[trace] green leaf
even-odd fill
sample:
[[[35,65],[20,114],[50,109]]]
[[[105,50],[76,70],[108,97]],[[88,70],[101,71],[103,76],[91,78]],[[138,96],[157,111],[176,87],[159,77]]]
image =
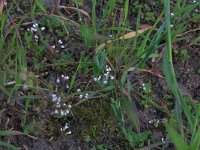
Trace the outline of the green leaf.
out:
[[[10,144],[2,141],[0,141],[0,147],[6,147],[11,150],[20,150],[15,146]]]
[[[35,2],[39,9],[45,13],[47,12],[46,9],[42,3],[41,0],[36,0]]]
[[[166,126],[168,133],[170,137],[177,149],[178,150],[188,150],[188,146],[184,141],[183,139],[175,129],[167,124]]]
[[[190,149],[193,150],[199,150],[200,144],[200,127],[199,127],[195,135],[190,144]]]

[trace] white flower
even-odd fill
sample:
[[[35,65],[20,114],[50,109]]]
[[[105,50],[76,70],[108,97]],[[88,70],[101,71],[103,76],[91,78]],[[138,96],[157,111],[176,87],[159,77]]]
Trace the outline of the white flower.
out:
[[[104,73],[104,76],[107,78],[109,76],[109,72]]]
[[[70,88],[69,87],[69,85],[66,85],[66,89]]]
[[[95,76],[93,80],[96,82],[98,80]]]
[[[68,132],[64,134],[68,135],[73,133],[70,131],[69,130]]]
[[[59,45],[60,44],[63,44],[62,40],[58,40]]]
[[[65,113],[62,109],[60,112],[62,117],[63,115],[64,117]]]
[[[172,29],[173,25],[173,24],[171,24],[170,26]]]
[[[36,35],[34,36],[35,38],[36,39],[40,38]]]
[[[51,49],[55,49],[55,45],[50,46],[53,48]]]
[[[115,77],[111,75],[110,78],[112,80],[116,79],[115,78]]]
[[[63,45],[61,45],[62,50],[64,48],[66,47]]]
[[[56,81],[59,85],[60,82],[60,79],[58,77]]]
[[[77,92],[81,92],[81,89],[77,89]]]
[[[56,107],[59,108],[61,107],[60,103],[56,103]]]
[[[106,80],[104,80],[103,83],[105,85],[109,82]]]
[[[65,113],[66,115],[69,114],[69,110],[65,110]]]
[[[111,70],[111,68],[109,67],[105,69],[107,70],[105,71],[110,72]]]
[[[41,30],[44,31],[45,29],[45,27],[41,27]]]
[[[34,27],[32,28],[37,28],[38,26],[38,24],[36,23],[32,25]]]
[[[68,107],[69,109],[73,107],[69,104]]]
[[[99,76],[98,79],[98,81],[101,80],[101,76]]]
[[[149,124],[152,124],[154,121],[155,120],[149,120]]]
[[[174,16],[174,13],[170,13],[171,16]]]
[[[32,31],[36,32],[37,30],[37,28],[35,28],[31,27],[31,31]]]
[[[58,114],[58,110],[56,110],[55,109],[54,114]]]
[[[196,0],[193,0],[192,3],[196,3]]]
[[[27,27],[27,31],[30,31],[29,27],[28,29]]]
[[[64,76],[63,80],[64,79],[65,80],[69,80],[69,76]]]
[[[69,124],[67,122],[64,127],[65,130],[69,128]]]
[[[80,93],[79,98],[82,99],[83,97],[82,93],[81,95]]]
[[[85,96],[86,99],[88,99],[88,95],[90,94],[86,93]]]

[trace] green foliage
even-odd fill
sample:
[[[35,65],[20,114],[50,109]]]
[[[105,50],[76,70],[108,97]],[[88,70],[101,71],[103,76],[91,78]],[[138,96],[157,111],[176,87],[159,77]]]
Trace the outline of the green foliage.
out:
[[[182,51],[181,49],[180,56],[184,61],[188,59],[189,57],[188,51],[185,49],[183,49]]]
[[[102,73],[105,68],[106,62],[106,57],[107,55],[105,51],[101,51],[99,52],[98,52],[94,58],[94,66],[93,64],[94,73],[97,74]]]

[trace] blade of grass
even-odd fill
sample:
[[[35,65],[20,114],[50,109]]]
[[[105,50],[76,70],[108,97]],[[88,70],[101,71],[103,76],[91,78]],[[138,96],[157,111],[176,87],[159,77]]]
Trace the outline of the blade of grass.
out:
[[[0,146],[5,147],[11,150],[20,150],[15,146],[10,144],[2,141],[0,141]]]
[[[188,150],[188,146],[184,141],[182,137],[180,136],[176,130],[167,124],[166,127],[169,135],[175,145],[177,149],[178,150]]]
[[[171,29],[170,24],[171,26],[170,19],[170,2],[171,1],[167,0],[165,4],[166,18],[166,27],[167,33],[166,38],[167,43],[166,48],[164,52],[164,64],[163,69],[164,67],[164,72],[167,82],[167,83],[175,97],[176,97],[177,102],[176,103],[175,110],[176,118],[178,122],[180,131],[182,131],[181,132],[183,136],[183,126],[182,117],[182,113],[181,106],[183,109],[183,111],[186,116],[187,120],[188,120],[191,131],[193,128],[193,118],[189,109],[181,94],[180,93],[178,85],[176,80],[175,73],[173,65],[172,56],[172,47],[171,42],[172,44],[171,35]]]

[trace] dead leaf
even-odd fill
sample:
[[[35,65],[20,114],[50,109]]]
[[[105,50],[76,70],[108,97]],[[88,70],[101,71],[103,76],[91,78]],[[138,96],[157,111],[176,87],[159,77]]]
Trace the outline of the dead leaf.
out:
[[[4,4],[4,0],[0,0],[0,18],[1,18],[3,11]]]
[[[124,35],[119,38],[121,40],[128,39],[132,38],[136,36],[136,32],[134,31],[132,32],[130,32]],[[150,28],[152,27],[147,27],[149,28],[146,28],[138,30],[138,34],[140,34],[149,29]]]
[[[131,31],[133,32],[130,32],[124,35],[119,38],[112,40],[110,40],[106,41],[106,42],[99,45],[96,49],[96,51],[98,51],[104,48],[106,45],[105,43],[106,43],[108,44],[118,40],[124,40],[128,39],[133,38],[136,36],[136,32],[135,31]],[[153,26],[148,27],[143,29],[138,30],[138,34],[141,34],[145,31],[151,28]]]

